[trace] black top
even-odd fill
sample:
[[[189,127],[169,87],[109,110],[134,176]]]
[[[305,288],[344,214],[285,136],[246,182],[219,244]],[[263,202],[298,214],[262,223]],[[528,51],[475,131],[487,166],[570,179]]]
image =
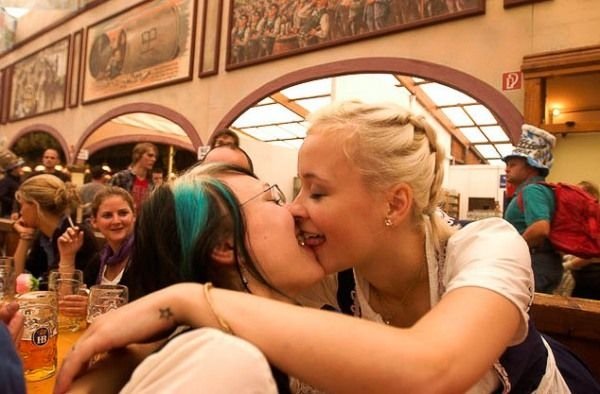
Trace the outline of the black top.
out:
[[[9,218],[13,210],[13,205],[15,202],[15,193],[18,189],[20,184],[20,179],[8,173],[0,181],[0,217]]]
[[[49,239],[38,231],[32,245],[25,264],[25,268],[35,277],[42,278],[40,285],[41,290],[47,284],[47,277],[50,270],[58,268],[58,264],[60,260],[57,243],[58,238],[64,233],[69,226],[69,223],[66,216],[65,216]],[[84,271],[88,263],[94,259],[98,259],[98,249],[94,234],[90,228],[85,224],[79,225],[84,234],[84,240],[82,246],[75,256],[75,268]],[[83,278],[88,287],[95,284],[95,280],[89,283],[87,278]]]
[[[100,269],[100,262],[99,253],[97,253],[95,258],[91,259],[86,266],[83,272],[84,280],[88,287],[94,284],[100,284],[98,281],[98,277]],[[131,298],[132,285],[136,282],[132,280],[132,279],[128,269],[131,261],[129,261],[126,266],[119,284],[127,286],[130,292],[130,300]]]

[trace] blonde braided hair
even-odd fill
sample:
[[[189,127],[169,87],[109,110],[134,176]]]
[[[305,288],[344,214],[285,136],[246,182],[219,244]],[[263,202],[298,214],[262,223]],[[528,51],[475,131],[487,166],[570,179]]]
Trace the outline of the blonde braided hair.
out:
[[[441,197],[445,155],[444,150],[438,143],[436,133],[423,117],[417,116],[406,109],[393,103],[369,104],[358,101],[344,101],[332,104],[311,115],[309,119],[311,126],[307,135],[327,133],[339,139],[345,155],[359,170],[368,186],[377,191],[382,191],[398,183],[408,184],[413,189],[413,214],[416,222],[425,226],[427,221],[423,219],[423,214],[430,218],[432,229],[431,233],[437,250],[453,231],[436,213]]]

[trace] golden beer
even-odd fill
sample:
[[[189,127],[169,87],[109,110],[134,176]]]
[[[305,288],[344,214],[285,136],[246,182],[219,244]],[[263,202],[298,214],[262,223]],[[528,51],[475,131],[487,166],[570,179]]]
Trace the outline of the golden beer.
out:
[[[19,351],[23,362],[25,379],[29,381],[35,381],[47,378],[55,374],[57,362],[57,298],[55,292],[43,291],[37,291],[22,294],[17,297],[24,320],[24,326],[23,333],[19,342]]]
[[[79,294],[82,287],[83,279],[83,272],[80,270],[76,270],[69,272],[61,272],[58,270],[51,270],[49,274],[48,283],[48,290],[56,292],[59,301],[58,310],[58,322],[59,332],[74,332],[78,331],[85,320],[86,311],[84,306],[81,316],[68,316],[63,313],[60,301],[66,296]]]
[[[44,379],[54,375],[56,371],[57,359],[57,335],[53,335],[46,339],[43,345],[36,344],[36,341],[40,342],[40,336],[43,337],[45,333],[41,333],[36,339],[32,340],[21,339],[19,343],[19,350],[23,363],[25,378],[30,381],[36,381]]]

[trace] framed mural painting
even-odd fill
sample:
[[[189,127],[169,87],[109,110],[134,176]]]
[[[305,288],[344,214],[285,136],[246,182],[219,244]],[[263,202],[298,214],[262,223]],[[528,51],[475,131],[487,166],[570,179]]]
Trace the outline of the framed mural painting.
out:
[[[64,109],[66,100],[66,83],[68,74],[70,37],[68,36],[40,50],[13,64],[10,82],[10,102],[8,120],[14,121]]]
[[[228,48],[226,69],[233,69],[265,61],[381,35],[474,15],[483,14],[485,10],[485,0],[438,1],[392,0],[383,2],[368,0],[341,0],[332,6],[333,1],[323,0],[282,0],[278,2],[272,2],[249,0],[230,0]]]
[[[70,60],[71,68],[69,90],[69,107],[74,107],[78,105],[79,101],[81,70],[81,57],[83,34],[83,30],[78,30],[73,36]]]
[[[83,90],[82,103],[84,104],[192,79],[193,55],[194,50],[193,39],[195,30],[196,8],[196,0],[152,0],[142,2],[87,28],[85,57],[83,77]]]
[[[0,88],[0,124],[6,124],[8,120],[9,95],[10,75],[11,68],[9,66],[0,71],[0,85],[2,85]]]
[[[204,77],[216,74],[218,73],[218,68],[221,26],[223,0],[204,0],[204,4],[202,28],[199,77]]]
[[[544,1],[548,1],[546,0],[504,0],[504,8],[508,8],[521,5],[531,4]]]
[[[2,69],[1,71],[0,69],[0,124],[5,124],[6,122],[5,112],[4,108],[5,104],[5,96],[6,96],[4,91],[5,83],[5,76],[7,72],[6,69]]]

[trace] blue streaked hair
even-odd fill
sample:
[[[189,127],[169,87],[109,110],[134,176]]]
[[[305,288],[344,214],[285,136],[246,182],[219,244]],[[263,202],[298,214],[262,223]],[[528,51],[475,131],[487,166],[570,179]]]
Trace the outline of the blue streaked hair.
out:
[[[186,278],[192,274],[192,256],[194,252],[195,246],[200,234],[208,230],[210,216],[221,215],[223,208],[231,215],[232,223],[239,223],[241,217],[237,200],[230,189],[219,180],[215,178],[203,177],[197,177],[185,182],[175,182],[172,188],[175,204],[176,222],[182,254],[182,273]],[[221,204],[213,198],[217,196],[222,199]],[[220,210],[218,205],[222,205]]]
[[[252,172],[240,167],[218,163],[195,166],[170,184],[157,187],[143,204],[136,225],[136,238],[132,264],[129,274],[135,287],[131,293],[134,299],[175,283],[187,281],[202,283],[212,281],[217,286],[237,290],[248,291],[240,266],[243,265],[251,275],[264,284],[271,287],[257,267],[246,245],[246,226],[240,203],[231,189],[218,177],[225,175],[243,175],[256,177]],[[216,247],[227,238],[232,238],[236,272],[212,261],[212,254]]]

